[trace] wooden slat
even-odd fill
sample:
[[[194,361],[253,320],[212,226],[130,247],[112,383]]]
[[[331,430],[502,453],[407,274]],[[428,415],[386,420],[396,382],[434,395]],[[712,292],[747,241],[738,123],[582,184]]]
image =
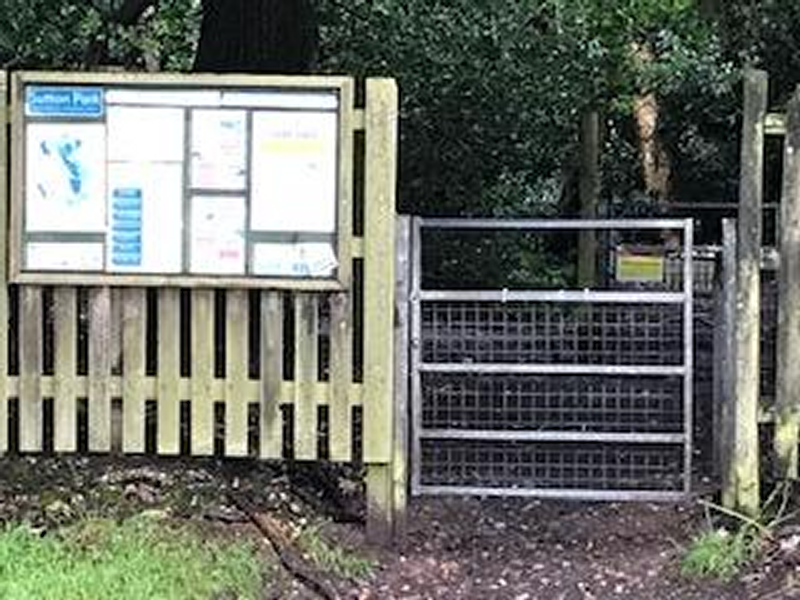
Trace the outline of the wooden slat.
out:
[[[330,457],[332,461],[345,462],[352,460],[352,424],[351,413],[352,367],[353,347],[349,296],[344,293],[330,295],[330,335],[329,416]]]
[[[317,399],[313,395],[313,383],[317,381],[318,365],[318,352],[317,335],[319,322],[318,315],[318,299],[316,295],[297,293],[294,299],[295,323],[295,363],[296,397],[294,403],[294,446],[295,458],[299,460],[314,460],[317,456]]]
[[[294,381],[282,381],[275,395],[279,404],[293,404],[296,394]],[[248,380],[246,387],[246,395],[249,403],[258,403],[263,391],[262,381]],[[39,387],[43,398],[54,397],[56,389],[56,382],[54,376],[47,375],[40,378]],[[123,377],[111,376],[106,381],[109,394],[113,397],[122,397],[124,386]],[[155,398],[158,392],[159,382],[158,377],[150,376],[143,379],[143,390],[147,398]],[[76,395],[80,398],[88,396],[91,388],[91,382],[88,376],[77,376],[75,380]],[[330,394],[330,385],[326,382],[317,382],[311,386],[313,396],[319,398],[327,398]],[[178,381],[178,396],[182,398],[190,398],[192,382],[190,378],[184,377]],[[211,395],[215,398],[224,398],[226,383],[224,379],[216,379],[211,382]],[[18,396],[20,385],[19,376],[8,377],[8,393],[10,397]],[[350,395],[355,405],[359,405],[363,394],[363,386],[359,384],[351,384]],[[770,412],[765,411],[762,416],[762,423],[772,422],[773,416]]]
[[[110,289],[106,287],[89,289],[89,320],[88,365],[89,388],[88,393],[88,447],[91,452],[108,452],[111,448],[111,415],[110,372],[111,368],[110,347],[111,330],[110,325]]]
[[[248,296],[246,292],[238,290],[226,292],[226,340],[225,401],[226,405],[225,442],[225,455],[230,456],[246,456],[248,451],[248,398],[247,394],[248,374]]]
[[[262,292],[261,299],[261,420],[261,457],[267,459],[281,459],[282,443],[282,417],[280,407],[281,399],[281,388],[283,377],[283,320],[282,297],[278,291]]]
[[[40,388],[40,381],[42,365],[42,288],[35,286],[23,286],[20,295],[20,379],[19,400],[19,446],[21,452],[37,452],[43,450],[43,422],[42,399]]]
[[[160,455],[177,455],[180,450],[180,398],[179,394],[180,380],[180,312],[179,290],[175,288],[163,288],[158,292],[158,352],[157,399],[158,405],[157,428],[157,450]]]
[[[143,453],[145,449],[145,406],[146,398],[144,393],[146,326],[146,301],[145,290],[141,288],[131,288],[123,290],[122,301],[122,331],[123,393],[123,452],[128,453]]]
[[[4,126],[0,128],[0,455],[8,450],[8,396],[7,392],[8,382],[8,331],[9,313],[7,259],[7,208],[8,204],[7,191],[8,172],[7,135],[8,128]],[[0,123],[6,124],[8,117],[7,94],[7,75],[6,71],[0,71]]]
[[[110,288],[110,317],[109,324],[110,328],[109,347],[110,361],[112,372],[116,374],[120,373],[123,356],[123,296],[124,292],[123,288]]]
[[[76,401],[77,397],[76,380],[77,354],[77,296],[75,287],[58,287],[54,294],[54,451],[59,452],[73,452],[77,450],[77,420]]]
[[[211,456],[214,450],[214,419],[212,385],[214,371],[214,298],[212,290],[194,290],[191,294],[191,383],[191,454],[197,456]]]
[[[352,277],[352,247],[354,184],[354,132],[355,114],[354,110],[355,98],[354,82],[352,80],[345,83],[340,91],[340,101],[341,105],[340,116],[339,149],[341,158],[339,176],[338,222],[337,251],[339,264],[337,275],[339,280],[345,289],[350,288]]]

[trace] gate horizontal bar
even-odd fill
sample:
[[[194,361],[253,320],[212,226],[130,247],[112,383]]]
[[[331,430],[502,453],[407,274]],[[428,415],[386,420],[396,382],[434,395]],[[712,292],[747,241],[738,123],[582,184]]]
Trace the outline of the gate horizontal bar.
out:
[[[572,442],[609,442],[639,444],[681,444],[686,440],[683,433],[606,432],[570,431],[537,431],[533,430],[521,431],[477,430],[457,429],[442,429],[424,429],[420,431],[421,439],[459,440],[500,441],[553,442],[567,443]]]
[[[423,301],[449,301],[528,302],[598,303],[665,304],[680,304],[686,301],[686,295],[681,292],[631,292],[588,290],[555,290],[551,291],[543,290],[424,290],[419,293],[419,299]]]
[[[685,366],[671,365],[595,365],[573,364],[525,364],[471,363],[422,363],[418,367],[421,372],[435,373],[494,374],[543,375],[629,375],[652,376],[675,376],[684,375],[686,371]]]
[[[629,219],[624,220],[602,219],[589,220],[583,219],[515,219],[481,218],[474,219],[452,218],[429,218],[421,217],[416,219],[421,227],[430,228],[463,229],[520,229],[543,230],[583,230],[594,229],[617,230],[648,230],[671,229],[684,229],[691,220],[679,219]]]
[[[458,486],[420,485],[411,490],[413,495],[442,495],[518,497],[566,500],[606,501],[638,501],[645,502],[668,501],[672,502],[683,501],[688,497],[687,492],[634,490],[603,490],[560,488],[504,488],[473,486]]]

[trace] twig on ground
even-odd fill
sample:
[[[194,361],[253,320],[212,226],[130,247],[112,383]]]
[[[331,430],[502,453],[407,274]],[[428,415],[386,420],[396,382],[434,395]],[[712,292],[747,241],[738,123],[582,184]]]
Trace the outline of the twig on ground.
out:
[[[253,505],[240,494],[229,493],[229,499],[239,510],[243,512],[256,527],[269,541],[279,558],[281,563],[292,576],[325,600],[340,600],[340,595],[330,582],[326,581],[323,575],[310,566],[292,547],[292,543],[279,521],[270,515],[257,511]]]

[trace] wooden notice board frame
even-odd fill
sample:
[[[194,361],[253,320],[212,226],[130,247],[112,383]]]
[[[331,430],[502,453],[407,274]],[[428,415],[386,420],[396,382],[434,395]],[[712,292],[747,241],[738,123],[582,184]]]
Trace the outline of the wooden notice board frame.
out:
[[[11,282],[26,284],[204,287],[260,288],[320,291],[346,290],[350,286],[352,254],[354,245],[352,221],[353,185],[353,137],[356,124],[356,111],[354,105],[354,82],[352,78],[339,76],[274,76],[185,74],[24,72],[10,74],[11,154],[9,273]],[[185,269],[179,273],[139,273],[90,270],[36,270],[27,268],[25,261],[26,237],[25,221],[26,183],[26,124],[36,121],[36,117],[26,116],[26,89],[30,86],[57,87],[64,86],[85,87],[89,89],[171,92],[194,92],[199,91],[241,93],[285,93],[287,98],[300,98],[305,94],[334,93],[338,100],[335,110],[337,116],[335,216],[335,230],[332,234],[337,268],[328,276],[301,275],[297,276],[238,274],[195,274]],[[188,204],[187,178],[191,165],[183,164],[184,189],[183,204]],[[245,243],[248,265],[256,242],[247,237]],[[188,253],[187,236],[184,232],[182,241],[183,257]],[[245,190],[249,210],[252,188]],[[242,109],[254,112],[262,108],[255,106]],[[184,213],[184,231],[189,225]],[[187,113],[194,107],[184,107]]]

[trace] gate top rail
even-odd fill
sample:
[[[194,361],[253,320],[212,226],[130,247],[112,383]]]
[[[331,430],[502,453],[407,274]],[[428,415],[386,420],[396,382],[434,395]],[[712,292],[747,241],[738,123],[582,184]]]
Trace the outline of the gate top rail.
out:
[[[463,218],[415,217],[415,221],[420,227],[450,229],[527,229],[550,230],[582,230],[595,229],[618,230],[633,230],[684,229],[692,227],[692,219],[542,219],[472,218]]]

